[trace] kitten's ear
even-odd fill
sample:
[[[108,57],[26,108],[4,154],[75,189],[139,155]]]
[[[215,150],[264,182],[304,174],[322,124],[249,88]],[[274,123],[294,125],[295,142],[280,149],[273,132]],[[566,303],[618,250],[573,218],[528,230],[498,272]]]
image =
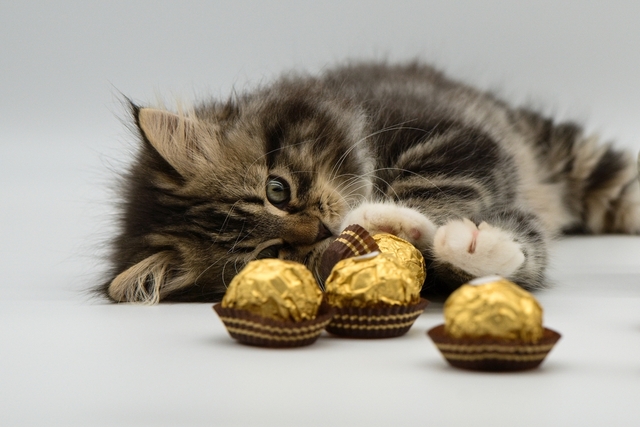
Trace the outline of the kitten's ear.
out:
[[[183,176],[188,176],[197,168],[198,163],[205,162],[207,157],[204,151],[201,139],[205,137],[205,133],[199,131],[199,125],[197,121],[188,117],[161,110],[148,108],[144,108],[135,110],[137,124],[148,141],[167,162]]]
[[[148,257],[119,274],[111,282],[108,287],[108,293],[111,298],[118,302],[134,302],[146,304],[155,304],[159,302],[162,296],[167,294],[169,290],[174,290],[176,287],[168,275],[172,258],[171,252],[163,251]]]

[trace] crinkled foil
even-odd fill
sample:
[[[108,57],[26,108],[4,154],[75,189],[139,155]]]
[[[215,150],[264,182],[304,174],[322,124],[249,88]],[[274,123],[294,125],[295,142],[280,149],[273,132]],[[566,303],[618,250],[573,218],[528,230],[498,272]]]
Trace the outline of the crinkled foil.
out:
[[[280,320],[288,320],[299,321],[312,319],[316,317],[322,298],[322,294],[311,272],[303,265],[298,263],[276,259],[263,259],[250,262],[231,282],[222,301],[222,307],[243,309],[262,316]]]
[[[515,284],[505,279],[497,277],[490,281],[479,285],[465,284],[450,295],[444,305],[445,331],[450,335],[457,338],[468,337],[495,337],[507,339],[519,339],[529,342],[535,342],[543,336],[542,315],[542,309],[538,302],[532,295]]]
[[[394,254],[396,256],[411,270],[420,286],[424,283],[426,276],[426,270],[424,258],[420,251],[407,241],[391,234],[381,233],[373,236],[374,241],[376,242],[381,252]]]
[[[325,284],[325,291],[327,299],[330,305],[341,308],[346,307],[369,307],[384,303],[392,305],[405,305],[417,302],[422,283],[417,283],[411,270],[405,266],[398,258],[390,253],[375,253],[349,258],[339,261],[332,271]]]

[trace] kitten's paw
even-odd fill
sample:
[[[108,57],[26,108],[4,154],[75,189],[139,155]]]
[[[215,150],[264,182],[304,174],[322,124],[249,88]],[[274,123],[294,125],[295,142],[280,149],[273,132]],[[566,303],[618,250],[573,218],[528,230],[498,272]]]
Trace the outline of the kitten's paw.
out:
[[[436,227],[426,216],[410,208],[404,207],[389,203],[364,203],[349,213],[343,221],[342,226],[343,229],[352,224],[358,224],[368,230],[371,234],[388,233],[395,235],[408,241],[420,249],[426,249],[432,240],[435,233]]]
[[[436,258],[449,263],[475,276],[482,276],[495,274],[507,277],[517,270],[524,261],[525,257],[519,244],[515,242],[508,232],[483,222],[478,227],[468,219],[463,219],[449,222],[437,230],[434,240],[434,253]]]

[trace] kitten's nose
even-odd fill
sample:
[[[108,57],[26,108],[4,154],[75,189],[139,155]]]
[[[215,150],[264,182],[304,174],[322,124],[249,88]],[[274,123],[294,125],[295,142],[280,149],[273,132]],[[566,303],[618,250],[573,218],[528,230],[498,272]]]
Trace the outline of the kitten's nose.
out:
[[[316,242],[324,239],[329,237],[333,234],[332,233],[324,224],[325,223],[320,222],[319,225],[318,233],[316,237]]]
[[[296,246],[312,245],[332,235],[331,231],[325,226],[319,218],[314,218],[307,216],[296,216],[286,217],[287,221],[283,221],[281,232],[281,237],[289,244]]]

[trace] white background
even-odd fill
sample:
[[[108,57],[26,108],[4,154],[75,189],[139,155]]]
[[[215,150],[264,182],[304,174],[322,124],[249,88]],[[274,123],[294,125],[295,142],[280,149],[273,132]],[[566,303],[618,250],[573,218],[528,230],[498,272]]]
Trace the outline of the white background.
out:
[[[565,335],[540,370],[522,374],[486,375],[449,369],[423,334],[442,320],[441,307],[431,306],[406,337],[380,342],[345,341],[324,336],[313,346],[301,350],[271,351],[243,347],[232,342],[208,305],[112,306],[90,298],[84,291],[100,282],[105,241],[113,232],[114,195],[109,189],[130,158],[135,145],[124,122],[123,94],[140,103],[221,97],[260,84],[289,69],[316,71],[347,59],[429,60],[455,77],[496,92],[514,104],[526,104],[563,119],[576,119],[605,139],[637,152],[640,148],[640,3],[632,1],[392,1],[254,1],[129,1],[91,2],[5,1],[0,4],[0,380],[0,425],[9,425],[499,425],[640,425],[637,400],[640,390],[640,237],[572,238],[554,245],[551,273],[555,287],[538,295],[545,308],[546,323]]]

